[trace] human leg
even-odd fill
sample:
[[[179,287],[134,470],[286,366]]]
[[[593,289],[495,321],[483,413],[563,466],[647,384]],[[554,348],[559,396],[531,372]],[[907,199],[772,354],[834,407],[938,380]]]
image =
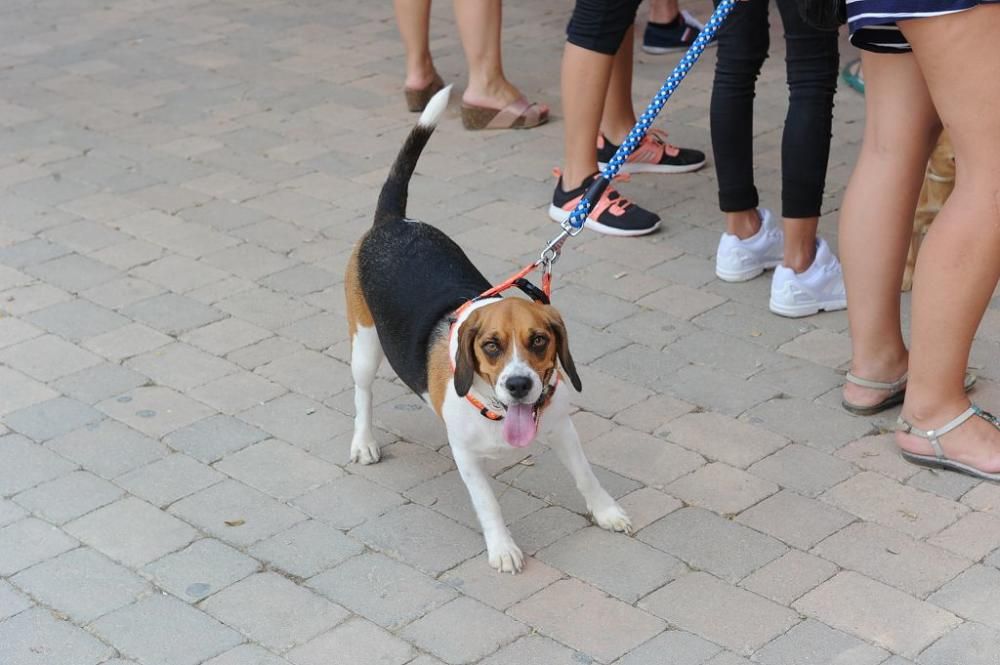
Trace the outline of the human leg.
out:
[[[940,128],[940,123],[915,57],[910,53],[882,54],[862,51],[862,60],[867,79],[865,132],[857,163],[849,181],[840,212],[839,242],[848,298],[848,313],[853,355],[850,373],[867,380],[892,384],[907,373],[908,355],[901,332],[900,311],[900,287],[916,202],[927,159]],[[874,389],[847,382],[842,394],[846,403],[863,407],[875,405],[890,397],[891,390]]]
[[[563,222],[585,192],[597,170],[597,146],[602,117],[613,70],[626,35],[631,32],[638,0],[614,4],[596,0],[577,0],[567,30],[567,43],[563,53],[561,84],[565,124],[563,165],[548,214],[555,221]],[[599,201],[595,202],[586,222],[588,228],[612,235],[641,235],[652,232],[659,226],[659,217],[624,199],[610,185]]]
[[[405,88],[411,90],[424,89],[432,83],[437,73],[436,73],[429,48],[429,25],[431,4],[430,0],[394,0],[395,16],[406,54],[406,65]]]
[[[784,265],[799,273],[803,272],[812,264],[816,249],[816,234],[826,175],[831,135],[833,99],[836,88],[839,61],[837,33],[817,30],[804,23],[794,0],[778,0],[777,4],[785,30],[786,52],[786,73],[789,92],[789,104],[782,140],[782,214],[784,218],[785,244]]]
[[[719,186],[720,207],[726,215],[727,233],[742,239],[750,237],[760,229],[760,220],[756,212],[759,200],[753,177],[753,111],[756,81],[769,49],[767,0],[749,0],[737,4],[718,34],[719,48],[710,106],[710,121],[713,150]]]
[[[909,366],[910,374],[903,414],[907,421],[924,430],[940,427],[968,407],[963,382],[973,337],[1000,278],[1000,155],[995,148],[1000,144],[1000,83],[993,68],[1000,59],[1000,6],[991,4],[948,15],[899,22],[900,28],[911,45],[935,106],[951,136],[958,166],[955,189],[936,218],[922,246],[914,275],[912,340]],[[1000,471],[1000,428],[980,418],[972,418],[945,438],[945,452],[951,458],[988,472]],[[929,449],[928,441],[900,432],[896,441],[907,451],[921,453]],[[873,84],[866,68],[867,87]]]
[[[600,133],[617,145],[621,143],[635,124],[636,120],[632,100],[632,88],[634,52],[634,24],[628,28],[614,57],[608,85],[606,91],[599,129]]]
[[[597,163],[602,169],[637,122],[632,100],[634,26],[630,25],[614,58],[600,123],[600,136],[597,142]],[[666,142],[666,132],[651,128],[623,166],[621,171],[629,173],[685,173],[700,169],[705,164],[705,155],[701,151],[674,146]]]
[[[666,24],[672,22],[679,14],[679,5],[678,0],[649,0],[649,21],[662,24]]]
[[[503,72],[501,46],[502,8],[500,0],[454,0],[456,21],[468,66],[468,85],[462,99],[464,103],[491,108],[502,108],[520,97],[518,89],[507,80]]]
[[[836,32],[820,31],[806,24],[801,17],[795,0],[778,0],[777,4],[785,31],[786,53],[786,78],[789,91],[789,103],[782,139],[782,174],[783,262],[776,269],[772,280],[769,307],[772,312],[785,316],[798,317],[846,308],[846,297],[839,261],[825,241],[816,237],[825,181],[831,136],[833,97],[836,89],[838,62],[838,38]]]
[[[753,122],[755,83],[769,49],[768,22],[768,0],[750,0],[737,4],[718,32],[719,49],[710,105],[710,125],[719,191],[720,208],[725,215],[726,231],[721,237],[717,253],[716,275],[726,281],[744,281],[758,276],[766,269],[778,265],[782,258],[782,236],[780,228],[767,210],[758,210],[759,198],[754,184],[753,163]]]

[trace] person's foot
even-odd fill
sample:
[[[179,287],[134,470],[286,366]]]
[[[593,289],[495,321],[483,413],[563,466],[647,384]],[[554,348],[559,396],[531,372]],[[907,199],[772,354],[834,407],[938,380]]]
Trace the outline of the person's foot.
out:
[[[662,54],[684,50],[690,47],[705,26],[683,9],[671,23],[660,23],[648,22],[645,30],[642,45],[644,51],[651,54]],[[708,45],[712,45],[716,43],[714,36]]]
[[[638,236],[651,233],[659,227],[660,219],[658,215],[644,209],[624,198],[610,183],[597,203],[592,206],[584,226],[600,233],[615,236]],[[599,177],[599,172],[586,178],[579,187],[567,191],[563,189],[563,181],[561,175],[556,185],[549,211],[549,215],[552,220],[561,223],[567,219],[588,189],[594,178]]]
[[[797,273],[792,269],[780,265],[775,268],[771,289],[769,308],[773,313],[788,317],[800,317],[812,315],[822,311],[832,311],[845,309],[847,305],[846,294],[841,267],[839,261],[823,238],[818,238],[815,258],[811,266],[803,272]]]
[[[770,210],[761,207],[758,211],[760,226],[756,233],[744,239],[728,233],[722,235],[718,246],[716,260],[716,275],[725,282],[742,282],[755,278],[767,269],[777,267],[783,259],[784,236],[781,226],[774,218]]]
[[[940,442],[944,455],[949,459],[988,473],[1000,473],[1000,429],[983,418],[973,417],[955,429],[941,436]],[[896,445],[902,450],[912,454],[935,457],[935,452],[931,443],[927,439],[898,430],[895,434]],[[905,413],[901,416],[908,422],[924,431],[940,428],[965,409],[969,405],[966,400],[964,404],[953,406],[948,410],[922,420],[916,420]]]
[[[649,129],[646,135],[622,166],[621,172],[630,173],[685,173],[699,170],[705,163],[705,154],[698,150],[678,147],[666,142],[666,132],[655,129]],[[619,148],[603,135],[599,133],[597,145],[598,166],[603,170]]]
[[[470,81],[462,96],[462,103],[467,105],[498,110],[506,107],[513,102],[521,98],[522,94],[517,87],[505,79],[483,83]]]

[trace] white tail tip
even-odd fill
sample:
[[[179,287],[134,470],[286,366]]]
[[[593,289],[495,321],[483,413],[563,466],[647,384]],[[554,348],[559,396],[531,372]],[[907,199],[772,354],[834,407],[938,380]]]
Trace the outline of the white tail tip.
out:
[[[451,90],[453,86],[448,85],[436,93],[429,101],[425,107],[419,118],[418,123],[421,126],[432,128],[436,126],[439,119],[447,106]]]

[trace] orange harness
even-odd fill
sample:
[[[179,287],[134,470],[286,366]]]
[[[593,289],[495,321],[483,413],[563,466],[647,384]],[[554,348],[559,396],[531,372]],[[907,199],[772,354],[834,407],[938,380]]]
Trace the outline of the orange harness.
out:
[[[518,287],[534,300],[545,304],[549,303],[551,292],[551,271],[543,270],[541,290],[526,280],[526,276],[540,266],[535,261],[499,284],[492,287],[478,296],[466,302],[453,312],[453,320],[449,329],[449,358],[453,375],[455,370],[454,358],[451,357],[450,342],[456,332],[455,327],[462,313],[474,303],[489,298],[497,296],[504,291],[514,287]],[[481,415],[490,420],[499,421],[504,419],[504,415],[490,409],[470,392],[466,394],[466,399]],[[554,382],[550,384],[546,381],[546,386],[536,405],[539,410],[544,407],[551,398],[560,380],[560,376],[556,370]]]

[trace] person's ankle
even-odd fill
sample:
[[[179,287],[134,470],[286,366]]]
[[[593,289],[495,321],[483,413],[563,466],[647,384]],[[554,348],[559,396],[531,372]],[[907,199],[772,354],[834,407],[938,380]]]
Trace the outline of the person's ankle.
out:
[[[751,209],[742,211],[726,213],[727,233],[735,236],[741,240],[745,240],[757,234],[760,230],[762,226],[762,221],[760,215],[756,209]]]
[[[650,15],[648,19],[648,23],[664,26],[676,23],[681,17],[680,10],[671,15],[666,13],[660,14],[651,11]]]
[[[411,63],[407,63],[407,70],[404,84],[406,88],[413,90],[417,90],[425,88],[432,83],[437,73],[429,53]]]
[[[797,274],[803,273],[810,268],[815,260],[816,254],[816,244],[814,240],[813,242],[806,245],[799,245],[790,247],[786,245],[784,252],[783,266],[791,269]]]
[[[860,378],[887,383],[895,382],[907,372],[908,364],[908,352],[905,346],[899,349],[887,348],[883,345],[877,353],[862,357],[856,354],[852,360],[850,369],[851,373]]]
[[[600,132],[604,137],[608,141],[614,145],[619,146],[625,139],[633,127],[634,123],[626,125],[620,125],[602,126]]]
[[[919,394],[919,389],[910,391],[908,386],[907,397],[901,412],[902,417],[912,425],[924,430],[933,429],[942,425],[953,419],[967,409],[970,402],[964,391],[957,394],[947,396],[938,394],[938,395]]]
[[[575,168],[567,166],[561,173],[560,187],[565,193],[578,188],[584,184],[597,170],[596,164],[591,168]]]
[[[463,101],[476,105],[495,106],[500,103],[499,109],[518,99],[521,94],[517,87],[508,81],[501,75],[479,76],[474,77],[470,75],[469,82],[463,95]]]

